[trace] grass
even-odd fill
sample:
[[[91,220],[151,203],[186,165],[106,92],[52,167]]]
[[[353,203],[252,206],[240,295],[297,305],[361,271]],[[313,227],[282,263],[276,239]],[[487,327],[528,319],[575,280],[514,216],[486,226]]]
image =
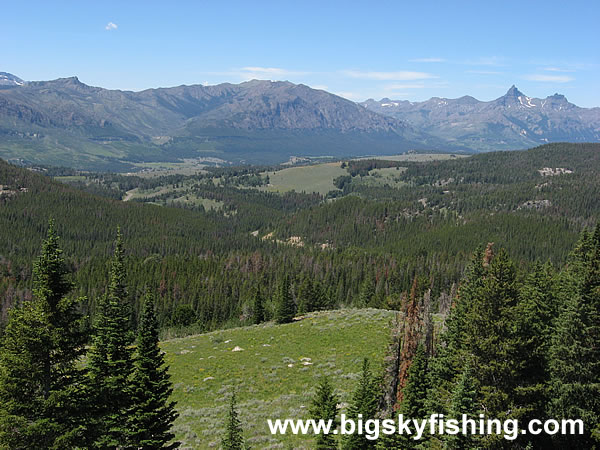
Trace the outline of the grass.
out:
[[[294,190],[298,192],[304,192],[309,193],[316,192],[324,195],[328,192],[337,188],[333,185],[333,179],[342,175],[347,175],[347,170],[340,168],[341,162],[333,162],[306,166],[292,167],[273,172],[267,172],[262,174],[263,176],[268,174],[270,181],[269,185],[260,189],[272,192],[284,192]]]
[[[144,190],[135,188],[127,192],[123,199],[125,201],[129,201],[137,199],[142,199],[148,202],[155,200],[155,204],[163,205],[169,205],[176,203],[185,204],[195,206],[202,205],[205,210],[220,210],[224,207],[224,202],[216,200],[200,197],[188,191],[195,182],[192,180],[186,180],[176,188],[169,184],[165,184],[152,189]],[[157,197],[165,194],[169,194],[169,198],[157,200]]]
[[[402,167],[395,168],[388,168],[374,169],[370,171],[368,176],[362,177],[358,180],[354,182],[371,186],[385,186],[385,185],[396,188],[406,185],[406,183],[400,179],[401,174],[407,169]]]
[[[378,374],[389,339],[389,324],[395,313],[382,310],[364,309],[313,313],[291,324],[277,325],[270,323],[247,327],[225,330],[189,337],[164,341],[161,346],[165,352],[174,386],[173,399],[177,401],[180,415],[173,428],[183,448],[218,448],[223,434],[227,408],[231,393],[235,390],[241,419],[247,444],[254,448],[314,448],[314,436],[271,436],[266,419],[306,418],[308,408],[320,377],[329,376],[343,405],[349,402],[358,378],[363,358],[369,357],[374,373]],[[238,345],[243,351],[232,351]]]

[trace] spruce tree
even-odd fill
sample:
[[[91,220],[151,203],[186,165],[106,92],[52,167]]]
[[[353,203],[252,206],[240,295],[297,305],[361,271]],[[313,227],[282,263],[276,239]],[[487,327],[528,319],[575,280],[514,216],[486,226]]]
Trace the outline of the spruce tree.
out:
[[[408,371],[408,381],[403,391],[403,399],[400,408],[401,413],[406,417],[420,419],[426,417],[428,412],[426,402],[428,387],[428,358],[423,343],[419,343],[415,355]]]
[[[225,450],[241,450],[245,448],[244,443],[242,426],[238,416],[235,393],[233,393],[231,397],[230,408],[229,408],[226,426],[226,433],[222,443],[222,448]]]
[[[323,287],[322,283],[318,281],[313,281],[314,297],[315,301],[314,306],[314,310],[317,311],[329,309],[333,309],[334,305],[332,301],[333,296],[329,295]]]
[[[432,412],[447,414],[452,400],[452,396],[465,361],[472,361],[472,376],[478,388],[477,401],[490,417],[502,420],[522,417],[530,412],[523,409],[522,400],[538,382],[540,378],[537,371],[529,372],[532,362],[527,351],[531,346],[523,329],[528,321],[530,305],[520,305],[520,289],[515,266],[502,249],[496,256],[489,244],[486,251],[478,251],[462,283],[443,338],[445,345],[437,347],[439,352],[432,367],[432,387],[429,394],[429,408]],[[482,439],[482,445],[489,447],[502,446],[502,436],[489,434]]]
[[[88,372],[88,385],[90,398],[92,399],[93,419],[88,435],[95,447],[120,447],[126,445],[128,432],[127,426],[128,412],[131,406],[130,376],[132,372],[132,347],[133,335],[130,329],[130,310],[125,283],[124,254],[121,232],[118,230],[114,254],[111,264],[108,292],[101,301],[95,327],[95,333],[89,355]]]
[[[290,284],[288,275],[281,276],[282,277],[276,293],[276,304],[275,319],[278,324],[291,323],[295,314],[295,306],[290,294]]]
[[[549,416],[556,419],[583,419],[585,426],[583,435],[555,436],[560,445],[573,445],[579,448],[591,448],[600,444],[596,436],[600,421],[600,340],[600,226],[597,226],[594,233],[584,233],[570,258],[567,270],[561,275],[560,284],[562,288],[559,294],[562,299],[562,305],[553,336],[550,351],[550,363],[551,383]]]
[[[548,386],[549,378],[549,349],[551,342],[554,321],[557,314],[556,276],[553,269],[549,264],[543,265],[537,264],[525,279],[519,294],[519,303],[514,309],[514,336],[516,340],[515,351],[519,353],[514,359],[519,365],[516,375],[519,379],[514,391],[514,400],[513,415],[517,417],[520,422],[527,422],[533,419],[544,419],[546,415],[547,405],[550,399]],[[546,448],[552,446],[549,437],[545,432],[536,436],[532,435],[525,438],[523,442],[517,441],[524,446],[527,441],[531,441],[536,448]],[[526,358],[521,357],[526,354]]]
[[[370,306],[375,296],[375,283],[371,274],[367,274],[364,281],[361,285],[359,293],[357,306],[360,308],[364,308]]]
[[[265,319],[264,301],[259,288],[256,288],[253,296],[252,303],[253,303],[252,308],[252,316],[254,324],[258,324],[262,323]]]
[[[463,415],[473,419],[477,417],[477,406],[476,402],[477,396],[475,381],[472,376],[471,364],[468,361],[455,387],[452,397],[448,415],[448,419],[453,419],[457,420],[461,423]],[[460,432],[454,435],[448,434],[442,436],[446,448],[450,450],[459,450],[472,448],[476,448],[476,437],[471,434],[464,434]]]
[[[379,391],[377,381],[372,375],[369,365],[369,361],[366,357],[363,362],[361,376],[356,389],[354,392],[351,404],[348,410],[347,418],[357,420],[360,414],[362,417],[363,422],[375,418],[377,411]],[[342,443],[342,448],[352,450],[375,448],[375,441],[367,439],[366,435],[356,433],[346,436]]]
[[[398,413],[402,414],[404,418],[415,419],[424,419],[428,414],[427,401],[427,397],[429,385],[428,370],[428,358],[423,343],[419,343],[414,356],[408,370],[408,375],[407,382],[402,391],[402,402],[398,405]],[[425,441],[426,437],[424,436],[419,440],[413,439],[413,435],[395,434],[386,437],[382,441],[384,448],[397,449],[426,448]]]
[[[327,421],[332,420],[329,434],[320,433],[316,437],[315,449],[319,450],[328,450],[337,448],[337,442],[333,430],[338,426],[339,422],[337,416],[337,407],[338,399],[334,392],[328,378],[324,377],[320,382],[315,395],[312,401],[311,409],[309,410],[310,418],[316,421],[323,420],[327,423]]]
[[[299,287],[298,292],[298,313],[302,314],[313,311],[315,310],[317,302],[315,293],[314,286],[309,276],[305,276],[302,281]]]
[[[129,412],[129,444],[135,448],[153,449],[166,448],[177,448],[178,442],[167,445],[175,436],[170,430],[174,421],[178,415],[175,409],[175,403],[168,400],[173,390],[164,357],[159,347],[158,330],[158,324],[154,310],[154,298],[148,292],[145,297],[142,314],[139,322],[136,355],[131,383],[131,400],[133,405]]]
[[[0,350],[0,446],[11,448],[61,448],[75,445],[81,438],[83,427],[80,386],[81,372],[77,364],[84,351],[84,336],[82,332],[82,320],[77,310],[82,299],[67,297],[73,286],[60,248],[53,221],[50,221],[47,238],[42,245],[42,251],[34,265],[34,296],[32,300],[10,311]]]

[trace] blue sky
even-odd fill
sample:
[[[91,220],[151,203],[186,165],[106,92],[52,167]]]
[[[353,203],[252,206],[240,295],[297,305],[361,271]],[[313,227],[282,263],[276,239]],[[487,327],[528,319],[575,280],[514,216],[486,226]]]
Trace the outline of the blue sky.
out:
[[[598,33],[600,2],[590,1],[427,1],[360,2],[344,1],[159,1],[103,1],[4,2],[0,10],[0,71],[7,71],[27,80],[42,80],[77,75],[84,83],[110,88],[136,90],[185,84],[215,84],[226,81],[236,83],[253,78],[291,81],[330,91],[354,100],[385,97],[417,101],[436,96],[453,98],[468,94],[484,100],[500,97],[513,83],[528,96],[543,97],[558,92],[580,106],[600,106],[600,39]]]

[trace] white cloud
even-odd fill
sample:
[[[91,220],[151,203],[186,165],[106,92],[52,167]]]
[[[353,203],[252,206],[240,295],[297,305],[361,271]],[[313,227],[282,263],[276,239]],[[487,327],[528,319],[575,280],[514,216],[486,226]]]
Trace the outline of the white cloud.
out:
[[[105,26],[105,30],[111,31],[112,30],[116,30],[118,27],[118,25],[112,22],[110,22]]]
[[[532,81],[548,82],[557,83],[566,83],[574,80],[576,78],[570,77],[572,76],[559,75],[535,74],[531,74],[523,77],[524,79]]]
[[[327,91],[328,90],[328,86],[326,85],[310,85],[311,88],[319,90],[323,90]]]
[[[426,79],[439,78],[432,74],[423,72],[405,71],[384,72],[370,71],[363,71],[345,70],[340,72],[346,76],[353,78],[387,81],[408,81]]]
[[[432,57],[428,58],[422,58],[410,59],[409,62],[429,63],[437,63],[446,62],[446,59],[442,58],[439,58]]]
[[[575,72],[575,70],[565,69],[560,68],[556,67],[546,67],[542,70],[553,72]]]

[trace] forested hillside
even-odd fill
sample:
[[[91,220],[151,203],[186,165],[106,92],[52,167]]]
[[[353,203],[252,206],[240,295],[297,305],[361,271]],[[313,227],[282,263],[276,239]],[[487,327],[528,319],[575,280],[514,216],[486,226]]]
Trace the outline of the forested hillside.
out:
[[[127,176],[83,174],[75,177],[77,186],[112,197],[122,197],[134,188],[140,197],[133,203],[90,194],[56,182],[36,172],[0,163],[2,191],[0,217],[2,229],[0,287],[3,297],[3,315],[11,305],[31,296],[31,265],[49,217],[54,217],[80,293],[89,296],[84,310],[92,312],[106,277],[106,263],[116,228],[120,226],[128,245],[125,259],[133,292],[141,292],[149,283],[158,286],[158,315],[162,328],[188,326],[201,330],[253,321],[252,299],[257,288],[265,298],[265,319],[275,315],[274,290],[284,274],[289,275],[295,304],[305,279],[313,280],[321,298],[320,308],[346,305],[396,308],[404,292],[409,291],[415,275],[429,280],[435,298],[447,293],[459,279],[471,252],[480,243],[493,242],[508,249],[520,266],[548,260],[561,265],[583,227],[594,223],[600,211],[598,144],[552,144],[524,152],[495,153],[445,161],[422,162],[357,160],[341,163],[348,169],[347,179],[325,197],[318,194],[293,192],[271,193],[260,190],[276,168],[213,169],[199,175],[144,178]],[[205,199],[221,206],[209,210],[202,205]],[[165,207],[138,202],[171,205]]]

